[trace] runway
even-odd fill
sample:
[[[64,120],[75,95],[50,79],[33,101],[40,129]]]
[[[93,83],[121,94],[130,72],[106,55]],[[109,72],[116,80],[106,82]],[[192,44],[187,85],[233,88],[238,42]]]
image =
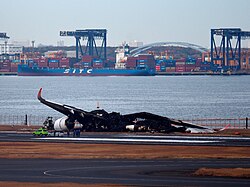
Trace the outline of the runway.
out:
[[[97,160],[73,160],[69,159],[65,160],[41,159],[0,159],[0,180],[3,181],[38,182],[73,182],[87,184],[100,183],[147,186],[170,186],[174,185],[181,186],[249,186],[249,179],[238,178],[212,177],[203,177],[193,176],[192,173],[197,169],[203,167],[217,168],[224,167],[250,167],[250,159],[232,159],[225,160],[201,159],[203,160],[196,159],[148,160],[107,160],[103,159]]]
[[[194,176],[193,173],[198,169],[202,167],[213,168],[238,168],[236,167],[250,168],[250,159],[148,159],[150,160],[142,159],[0,159],[0,181],[40,182],[56,183],[59,182],[70,182],[86,184],[92,184],[96,183],[103,184],[109,184],[147,186],[244,186],[249,186],[250,180],[245,178],[213,177],[208,177]],[[188,136],[162,135],[123,133],[116,134],[110,133],[82,133],[81,137],[77,138],[64,136],[65,137],[35,137],[30,134],[14,133],[0,133],[0,142],[33,142],[52,142],[63,143],[67,142],[81,144],[113,144],[166,145],[166,147],[170,145],[203,145],[212,146],[216,145],[221,147],[226,146],[250,146],[250,138],[244,137],[214,136]],[[56,149],[55,154],[57,158]]]
[[[76,143],[99,143],[103,144],[107,143],[118,144],[130,144],[159,145],[200,145],[223,146],[250,146],[250,137],[225,136],[203,136],[199,135],[197,136],[191,135],[193,136],[184,135],[186,136],[166,135],[150,135],[152,134],[139,135],[132,133],[119,133],[115,134],[111,133],[112,134],[106,133],[82,133],[81,136],[77,138],[64,136],[65,137],[35,137],[31,134],[9,133],[0,133],[0,141],[15,142],[59,142],[63,143],[67,142]]]

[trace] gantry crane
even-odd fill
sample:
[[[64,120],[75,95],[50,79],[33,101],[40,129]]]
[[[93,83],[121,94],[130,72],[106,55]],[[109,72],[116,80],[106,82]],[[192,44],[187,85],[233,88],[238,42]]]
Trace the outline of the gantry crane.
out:
[[[107,38],[107,30],[105,29],[84,29],[86,30],[67,31],[60,31],[60,36],[71,36],[75,37],[76,41],[76,59],[78,62],[79,58],[79,47],[82,56],[85,55],[95,56],[100,59],[105,60],[106,60],[107,56],[106,57]],[[80,42],[81,38],[84,40],[88,41],[84,50]],[[102,40],[101,46],[97,47],[96,39],[97,40]]]
[[[220,61],[221,66],[229,66],[230,62],[230,60],[234,60],[237,64],[237,69],[241,69],[241,40],[244,39],[250,38],[250,32],[246,31],[243,31],[239,28],[221,28],[219,29],[211,29],[211,62],[214,63],[214,61]],[[215,37],[216,35],[221,37],[220,44],[219,46],[216,45],[216,41]],[[233,38],[235,41],[235,46],[233,46],[233,41],[232,43]]]

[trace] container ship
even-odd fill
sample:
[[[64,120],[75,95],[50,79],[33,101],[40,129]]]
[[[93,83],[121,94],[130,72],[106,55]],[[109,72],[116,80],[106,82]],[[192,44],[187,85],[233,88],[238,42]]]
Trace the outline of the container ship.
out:
[[[151,76],[155,74],[153,70],[145,69],[115,69],[103,68],[99,69],[91,68],[84,69],[76,68],[57,68],[39,67],[30,67],[27,65],[18,65],[18,75],[21,76]]]
[[[82,57],[81,61],[77,63],[70,63],[70,58],[54,58],[56,57],[47,58],[43,57],[31,59],[23,63],[18,65],[18,75],[21,76],[151,76],[155,75],[155,60],[153,55],[142,55],[137,59],[131,60],[127,62],[128,54],[128,46],[124,46],[116,50],[116,62],[109,61],[105,61],[88,55]]]

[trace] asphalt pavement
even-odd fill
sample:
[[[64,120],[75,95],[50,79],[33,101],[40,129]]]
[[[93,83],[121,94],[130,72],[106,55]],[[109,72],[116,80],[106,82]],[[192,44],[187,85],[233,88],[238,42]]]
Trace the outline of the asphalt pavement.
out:
[[[66,134],[62,137],[38,137],[34,136],[30,133],[14,133],[8,132],[6,133],[0,132],[0,141],[15,142],[59,142],[66,143],[64,142],[81,143],[83,144],[88,143],[94,143],[129,144],[159,145],[195,145],[228,146],[250,146],[250,137],[230,136],[203,136],[199,135],[195,136],[194,135],[190,136],[185,135],[181,136],[171,135],[156,135],[148,134],[140,135],[132,133],[120,133],[116,134],[112,133],[82,133],[80,137],[73,137],[71,134],[68,138]]]
[[[146,186],[236,186],[250,186],[250,180],[245,178],[215,177],[208,177],[194,176],[193,174],[197,169],[202,167],[213,168],[235,168],[237,167],[250,168],[250,159],[175,159],[153,160],[133,159],[135,160],[115,159],[80,159],[0,159],[0,181],[40,182],[71,182],[87,184],[101,183]],[[140,135],[132,133],[122,133],[118,134],[108,133],[82,133],[80,137],[75,138],[71,136],[57,137],[35,137],[30,134],[26,133],[0,132],[0,142],[58,142],[60,143],[71,142],[83,144],[88,143],[140,144],[156,145],[194,145],[239,146],[250,146],[250,138],[246,137],[214,136],[185,136],[163,135],[155,135],[149,134]]]
[[[0,181],[7,181],[32,182],[71,182],[87,184],[101,183],[129,185],[150,186],[229,186],[236,187],[245,186],[249,186],[250,180],[242,178],[216,177],[206,177],[194,176],[193,172],[199,168],[204,167],[215,168],[246,167],[250,168],[250,159],[200,159],[180,159],[158,160],[110,160],[106,159],[92,160],[83,160],[69,159],[65,160],[43,159],[0,159]]]

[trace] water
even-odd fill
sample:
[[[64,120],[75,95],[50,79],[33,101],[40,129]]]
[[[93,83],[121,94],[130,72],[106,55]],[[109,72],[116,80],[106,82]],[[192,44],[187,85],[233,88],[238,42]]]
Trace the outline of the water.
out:
[[[7,76],[0,76],[0,114],[13,114],[20,115],[29,114],[42,116],[59,115],[59,113],[40,103],[37,99],[37,95],[39,88],[43,87],[43,98],[60,103],[71,105],[89,111],[96,109],[96,103],[99,102],[100,107],[110,112],[115,111],[123,114],[144,111],[179,119],[216,118],[241,118],[250,117],[250,76],[166,76],[144,77],[29,77]]]

